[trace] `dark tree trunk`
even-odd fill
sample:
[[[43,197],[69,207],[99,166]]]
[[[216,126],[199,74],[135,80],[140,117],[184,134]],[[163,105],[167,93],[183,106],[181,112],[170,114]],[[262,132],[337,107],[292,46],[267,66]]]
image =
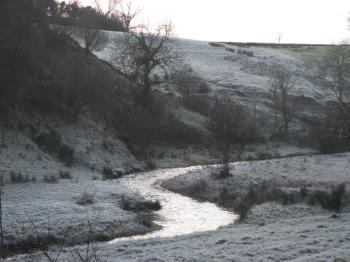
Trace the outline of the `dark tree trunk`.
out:
[[[1,146],[4,146],[5,134],[5,126],[3,125],[1,129]]]
[[[2,182],[3,182],[1,178],[0,183],[0,240],[1,250],[4,250],[4,242],[2,220]],[[4,255],[6,255],[1,252],[0,253],[0,257],[1,255],[4,259]]]

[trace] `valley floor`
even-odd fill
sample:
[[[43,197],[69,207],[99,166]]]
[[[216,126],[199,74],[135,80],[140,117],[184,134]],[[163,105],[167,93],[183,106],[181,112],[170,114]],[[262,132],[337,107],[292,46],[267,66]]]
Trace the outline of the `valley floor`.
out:
[[[345,207],[338,213],[331,212],[323,209],[318,206],[309,206],[302,202],[288,205],[283,205],[270,202],[255,206],[248,213],[247,218],[238,224],[234,224],[212,231],[169,238],[162,238],[99,244],[97,248],[99,257],[103,261],[270,261],[348,261],[350,257],[350,213],[347,193],[345,201]],[[212,202],[224,184],[230,193],[237,192],[243,193],[253,184],[260,184],[266,181],[272,181],[277,185],[291,191],[299,189],[304,186],[311,190],[316,189],[329,190],[334,186],[344,182],[348,188],[350,183],[349,168],[350,154],[330,155],[300,157],[250,162],[240,162],[230,165],[233,176],[225,179],[218,180],[212,178],[213,168],[207,168],[177,177],[171,179],[165,182],[163,186],[182,193],[187,193],[184,189],[200,179],[206,181],[210,193],[208,197]],[[43,255],[38,253],[30,256],[18,257],[8,261],[30,261],[47,260]],[[64,250],[61,254],[61,261],[69,261],[71,254],[69,250]],[[84,250],[84,246],[74,248]]]

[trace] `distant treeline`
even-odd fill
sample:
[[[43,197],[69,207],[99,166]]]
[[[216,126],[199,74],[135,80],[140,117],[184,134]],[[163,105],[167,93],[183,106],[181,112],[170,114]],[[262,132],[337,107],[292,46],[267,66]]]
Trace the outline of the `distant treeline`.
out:
[[[48,23],[61,25],[66,26],[88,26],[91,28],[114,31],[126,31],[122,22],[118,16],[113,14],[108,16],[103,14],[99,12],[94,8],[90,6],[81,6],[76,2],[71,3],[69,4],[65,2],[57,2],[54,0],[44,0],[45,4],[43,4],[46,8],[46,19]]]
[[[263,47],[282,48],[301,48],[305,47],[309,48],[318,47],[329,47],[334,45],[324,44],[307,44],[287,43],[282,43],[284,44],[278,43],[268,43],[250,42],[220,42],[229,45],[243,47]]]

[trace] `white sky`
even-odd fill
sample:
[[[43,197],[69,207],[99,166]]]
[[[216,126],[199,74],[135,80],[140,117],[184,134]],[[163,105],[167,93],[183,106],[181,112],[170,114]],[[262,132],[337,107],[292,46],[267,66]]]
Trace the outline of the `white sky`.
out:
[[[336,43],[346,38],[350,38],[347,20],[350,10],[350,0],[214,0],[133,0],[133,5],[143,8],[140,19],[151,24],[160,23],[167,19],[172,21],[175,26],[175,35],[184,38],[217,41],[228,41],[277,42],[278,33],[282,34],[282,43],[292,42],[299,43]]]

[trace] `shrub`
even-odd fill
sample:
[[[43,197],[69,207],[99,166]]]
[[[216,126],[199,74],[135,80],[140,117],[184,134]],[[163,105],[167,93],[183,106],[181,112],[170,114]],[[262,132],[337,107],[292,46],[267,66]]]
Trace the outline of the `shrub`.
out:
[[[40,147],[50,152],[58,152],[61,142],[61,137],[54,131],[50,131],[49,133],[45,132],[43,132],[33,137],[34,142]]]
[[[342,201],[345,195],[346,190],[345,189],[345,184],[341,184],[333,188],[331,192],[321,191],[319,190],[315,192],[311,195],[309,199],[308,204],[313,205],[319,204],[322,208],[339,212],[342,205]]]
[[[136,219],[138,223],[139,223],[147,227],[151,227],[153,223],[152,224],[152,220],[150,216],[146,214],[140,214],[142,215],[138,215]]]
[[[209,128],[212,133],[215,140],[224,158],[230,151],[230,147],[234,144],[240,144],[242,148],[247,144],[256,142],[258,138],[258,131],[256,127],[254,118],[246,107],[227,99],[221,99],[217,98],[214,103],[210,110],[209,121]]]
[[[225,47],[225,50],[230,52],[235,53],[236,52],[235,49],[227,47],[226,49]]]
[[[244,50],[242,49],[238,49],[237,53],[240,54],[242,54],[248,56],[252,56],[250,57],[254,56],[254,55],[253,51]]]
[[[207,97],[209,96],[199,95],[194,95],[190,96],[186,96],[182,98],[182,103],[184,107],[192,111],[197,112],[205,116],[208,116],[210,111],[210,99]]]
[[[59,149],[58,156],[59,160],[65,164],[66,166],[70,167],[73,165],[74,161],[74,151],[70,146],[63,144],[62,144]]]
[[[214,42],[209,42],[209,45],[213,47],[224,47],[224,45],[220,43]]]
[[[123,196],[119,202],[119,205],[121,209],[126,210],[130,210],[130,201]]]
[[[203,79],[195,72],[193,70],[189,65],[186,65],[173,72],[172,78],[173,84],[175,84],[176,89],[181,95],[181,101],[185,107],[190,110],[198,112],[205,115],[208,115],[209,104],[207,95],[210,91],[208,83]]]
[[[146,166],[147,171],[148,170],[152,170],[156,169],[156,163],[151,159],[153,158],[148,157],[150,158],[147,158],[145,162]]]
[[[258,152],[256,158],[258,160],[262,160],[271,159],[273,158],[271,153],[269,152]]]
[[[15,171],[11,171],[10,173],[10,177],[11,183],[22,183],[35,182],[36,180],[37,179],[33,176],[30,178],[28,174],[24,175],[23,176],[21,172],[16,173]]]
[[[38,146],[51,153],[52,153],[56,154],[59,160],[65,164],[65,165],[70,166],[74,163],[74,150],[69,146],[63,143],[62,143],[60,135],[54,131],[49,131],[51,132],[43,132],[36,136],[33,136],[33,140]]]
[[[228,163],[224,163],[226,164],[223,164],[221,169],[220,169],[218,173],[214,173],[213,176],[214,179],[225,179],[232,176],[232,173],[231,175]]]
[[[114,174],[114,173],[112,169],[113,168],[108,167],[104,167],[102,172],[103,176],[103,180],[110,180],[117,179],[121,176]]]
[[[293,194],[289,194],[283,191],[277,187],[273,184],[265,182],[260,185],[251,185],[248,190],[246,194],[241,198],[239,202],[235,204],[234,208],[240,215],[239,222],[244,220],[250,208],[255,205],[273,201],[274,202],[278,202],[284,204],[293,203],[295,202],[295,198]]]
[[[59,177],[62,179],[72,179],[73,177],[69,171],[61,171],[60,169],[59,173]]]
[[[52,30],[45,30],[45,38],[47,47],[56,48],[58,48],[64,46],[68,38],[68,34],[67,36],[64,32],[59,32]]]
[[[49,175],[45,175],[43,181],[46,183],[58,183],[58,180],[56,176],[52,175],[48,176]]]
[[[87,192],[85,190],[78,198],[76,202],[79,205],[85,206],[88,205],[95,203],[95,195]]]
[[[199,179],[199,180],[187,187],[187,191],[189,195],[193,197],[196,196],[200,196],[204,193],[205,194],[208,187],[207,182],[203,179]]]
[[[224,206],[228,206],[232,205],[232,204],[237,198],[237,196],[233,193],[230,194],[228,191],[227,187],[223,186],[220,190],[220,191],[218,199],[220,205]]]
[[[159,200],[154,201],[150,200],[137,200],[127,199],[127,198],[123,196],[119,203],[121,208],[125,210],[134,211],[156,211],[162,208],[161,207]]]

